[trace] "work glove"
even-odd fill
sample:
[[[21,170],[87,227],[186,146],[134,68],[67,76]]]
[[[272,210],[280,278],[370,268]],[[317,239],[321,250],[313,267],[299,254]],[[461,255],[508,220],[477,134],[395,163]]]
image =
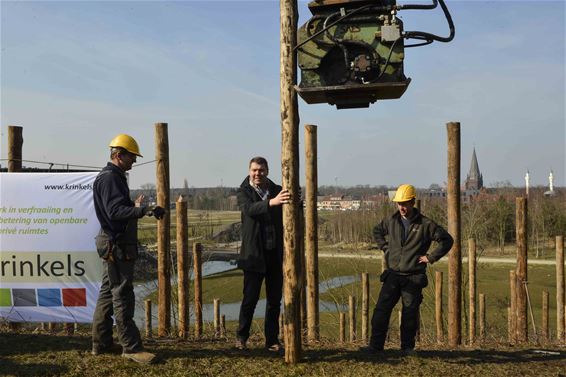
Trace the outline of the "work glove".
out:
[[[166,211],[165,210],[165,209],[159,206],[149,206],[151,207],[147,207],[147,209],[145,213],[146,216],[154,216],[157,220],[162,219]]]

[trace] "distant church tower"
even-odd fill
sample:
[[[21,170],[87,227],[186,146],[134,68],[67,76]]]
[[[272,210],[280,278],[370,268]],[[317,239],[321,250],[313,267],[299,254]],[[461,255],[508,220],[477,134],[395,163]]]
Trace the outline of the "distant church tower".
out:
[[[465,190],[472,190],[479,191],[483,186],[483,178],[480,172],[474,147],[471,163],[470,170],[467,176],[465,183]]]

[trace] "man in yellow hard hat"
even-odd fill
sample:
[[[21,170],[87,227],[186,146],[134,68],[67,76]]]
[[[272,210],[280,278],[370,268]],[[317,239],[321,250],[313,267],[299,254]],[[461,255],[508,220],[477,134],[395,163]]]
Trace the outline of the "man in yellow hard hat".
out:
[[[401,349],[405,355],[414,355],[415,339],[418,323],[419,308],[423,298],[421,290],[427,286],[426,266],[435,262],[448,253],[453,243],[453,239],[443,228],[427,217],[421,214],[419,210],[414,207],[416,198],[415,188],[407,183],[399,186],[393,199],[397,206],[398,211],[389,218],[382,220],[374,229],[374,238],[379,248],[384,251],[384,258],[387,268],[380,277],[382,285],[378,300],[372,318],[372,330],[368,348],[364,347],[365,351],[378,354],[383,351],[391,314],[393,308],[401,298],[402,302],[401,333]],[[437,246],[430,252],[431,241],[437,242]]]
[[[133,288],[134,264],[138,254],[137,245],[137,219],[145,215],[154,216],[160,220],[166,211],[160,207],[150,207],[143,205],[143,194],[132,202],[125,173],[130,170],[138,157],[142,157],[137,142],[130,135],[120,134],[110,142],[110,161],[97,176],[93,185],[93,195],[95,211],[101,228],[95,240],[98,253],[103,260],[104,268],[102,283],[94,314],[92,329],[92,354],[97,355],[111,351],[113,347],[112,330],[114,316],[123,356],[140,363],[151,363],[156,355],[144,351],[139,331],[133,319],[135,306],[135,298]]]

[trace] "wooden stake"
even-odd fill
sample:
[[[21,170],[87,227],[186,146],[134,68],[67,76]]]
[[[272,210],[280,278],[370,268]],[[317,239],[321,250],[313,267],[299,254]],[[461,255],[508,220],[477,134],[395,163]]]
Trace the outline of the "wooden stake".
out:
[[[8,172],[21,172],[22,168],[22,161],[23,131],[23,127],[19,126],[8,126]]]
[[[306,156],[305,167],[306,179],[305,202],[305,244],[306,266],[307,298],[307,337],[309,342],[318,341],[320,337],[319,322],[319,282],[318,259],[318,227],[317,204],[318,172],[317,174],[317,126],[313,125],[305,125],[305,152]]]
[[[350,295],[349,298],[349,339],[351,343],[355,342],[356,340],[356,300],[354,296]]]
[[[203,333],[202,324],[203,326],[202,311],[203,304],[202,289],[202,260],[201,256],[202,252],[202,248],[200,243],[193,243],[193,259],[194,293],[194,301],[195,323],[195,337],[200,338]]]
[[[152,337],[152,303],[150,299],[146,299],[145,302],[145,335],[148,339]]]
[[[213,298],[214,322],[213,320],[214,328],[214,335],[215,337],[219,337],[221,332],[220,315],[220,299],[216,298],[214,300]]]
[[[547,291],[543,291],[542,300],[542,325],[541,334],[543,342],[547,343],[550,339],[549,338],[549,292]]]
[[[451,347],[456,347],[461,344],[461,264],[462,260],[461,255],[461,229],[460,196],[460,122],[452,122],[447,124],[448,138],[448,170],[447,203],[448,231],[454,239],[454,243],[449,254],[449,264],[448,268],[449,272],[448,285],[448,342]]]
[[[527,244],[528,240],[527,229],[527,198],[520,197],[516,199],[516,234],[517,256],[517,268],[516,272],[517,284],[516,290],[517,294],[517,341],[523,343],[528,342],[527,295],[525,284],[528,282],[527,273]]]
[[[285,361],[292,364],[299,363],[301,356],[301,343],[299,275],[300,255],[298,248],[298,240],[297,223],[299,200],[298,201],[299,177],[298,128],[299,120],[297,96],[294,86],[297,78],[297,61],[294,46],[296,46],[297,34],[298,9],[296,0],[280,0],[280,103],[282,138],[281,164],[282,168],[282,186],[290,192],[292,196],[291,203],[283,206],[284,241],[284,292],[285,328]]]
[[[443,298],[442,294],[443,286],[443,271],[435,271],[435,311],[436,333],[437,344],[442,344],[444,340],[443,331],[444,331],[443,322]]]
[[[165,336],[169,334],[171,329],[171,299],[170,262],[170,215],[169,211],[170,195],[169,152],[167,123],[155,123],[155,138],[156,156],[157,204],[167,210],[161,220],[157,220],[158,274],[158,336]]]
[[[187,203],[181,194],[176,203],[177,256],[178,298],[179,337],[185,339],[189,330],[189,271],[188,232],[188,226]]]
[[[566,340],[565,317],[565,298],[564,253],[564,243],[563,236],[560,235],[555,238],[556,246],[555,244],[556,252],[556,294],[557,316],[557,338],[559,342],[564,343]]]
[[[469,289],[469,342],[471,346],[475,342],[476,326],[476,246],[475,239],[468,239],[468,251],[469,283],[468,281]]]
[[[510,280],[510,314],[511,321],[510,319],[511,330],[510,328],[511,336],[510,343],[512,344],[516,343],[517,339],[517,283],[516,274],[515,270],[511,270],[509,278]]]
[[[220,336],[224,338],[226,335],[225,315],[223,314],[220,319]]]
[[[345,343],[346,335],[346,313],[340,312],[339,315],[339,339],[340,343]]]
[[[485,342],[486,332],[486,296],[483,294],[479,294],[479,332],[480,340],[481,342]]]
[[[369,338],[369,295],[370,289],[369,278],[369,274],[365,271],[362,275],[362,340],[366,343]]]

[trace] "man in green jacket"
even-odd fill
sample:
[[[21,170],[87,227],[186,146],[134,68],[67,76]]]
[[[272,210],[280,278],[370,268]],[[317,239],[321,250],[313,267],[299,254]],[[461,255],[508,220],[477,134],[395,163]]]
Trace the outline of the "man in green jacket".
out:
[[[435,262],[448,253],[453,244],[453,238],[440,226],[430,219],[420,213],[418,209],[414,208],[416,198],[415,189],[412,185],[402,184],[397,190],[393,201],[397,203],[398,211],[389,218],[385,219],[374,228],[374,238],[379,248],[384,251],[384,259],[388,268],[384,271],[380,278],[383,284],[380,293],[372,318],[372,330],[369,346],[364,349],[372,353],[379,353],[383,351],[392,310],[401,297],[402,300],[401,335],[401,348],[405,355],[414,355],[415,339],[418,323],[419,308],[423,298],[422,291],[428,284],[426,273],[426,266]],[[429,252],[432,241],[437,242],[437,247]]]

